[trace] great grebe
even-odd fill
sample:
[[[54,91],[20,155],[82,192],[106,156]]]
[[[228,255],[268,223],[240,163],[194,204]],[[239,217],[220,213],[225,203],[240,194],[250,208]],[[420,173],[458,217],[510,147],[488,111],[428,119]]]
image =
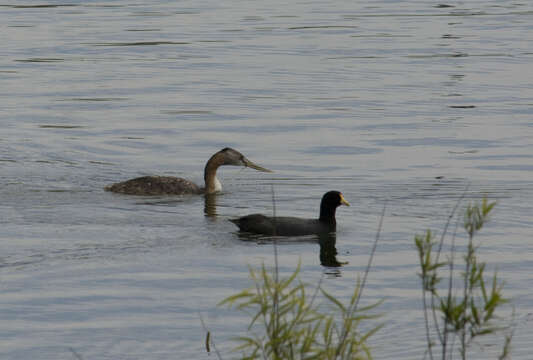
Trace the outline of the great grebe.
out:
[[[249,167],[258,171],[267,172],[273,172],[270,170],[262,167],[250,161],[239,152],[230,148],[224,148],[210,157],[205,166],[204,175],[205,187],[201,187],[188,180],[182,178],[167,176],[144,176],[113,184],[105,187],[105,190],[118,193],[133,195],[158,195],[205,194],[210,194],[220,192],[222,188],[220,181],[216,178],[216,173],[219,166],[229,165]]]
[[[238,226],[241,231],[268,235],[293,236],[330,233],[336,230],[336,221],[335,216],[336,208],[341,205],[350,206],[339,191],[328,191],[322,198],[320,208],[320,214],[318,219],[306,219],[294,217],[271,217],[260,214],[253,214],[230,220]]]

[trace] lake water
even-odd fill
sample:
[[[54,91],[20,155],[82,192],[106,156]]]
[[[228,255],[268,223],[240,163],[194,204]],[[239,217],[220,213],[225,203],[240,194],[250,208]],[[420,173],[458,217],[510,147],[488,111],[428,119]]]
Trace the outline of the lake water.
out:
[[[387,202],[383,227],[362,303],[386,300],[379,308],[385,326],[370,341],[375,359],[421,359],[424,355],[424,327],[413,235],[429,228],[440,233],[451,210],[469,183],[464,203],[485,197],[498,202],[491,221],[480,235],[480,258],[506,282],[504,294],[511,298],[516,312],[513,359],[529,359],[532,351],[533,309],[533,90],[533,3],[529,1],[336,1],[261,2],[255,1],[25,1],[0,3],[0,358],[6,359],[213,359],[205,351],[200,315],[204,318],[224,358],[233,358],[231,337],[244,333],[249,319],[236,311],[216,306],[223,298],[249,286],[248,265],[273,264],[272,245],[242,240],[227,218],[254,212],[272,213],[271,186],[275,189],[278,215],[316,216],[321,195],[331,189],[341,190],[352,206],[338,208],[337,258],[349,264],[339,268],[320,265],[319,246],[311,241],[279,244],[281,272],[288,273],[301,261],[301,278],[313,285],[323,278],[323,286],[345,302],[367,263],[383,206]],[[141,175],[152,174],[183,176],[201,182],[206,159],[227,145],[240,151],[253,161],[275,171],[272,175],[233,167],[222,167],[219,173],[225,191],[207,203],[203,197],[130,197],[103,192],[104,185]],[[473,358],[496,357],[498,346],[473,347]],[[510,315],[510,305],[501,314]]]

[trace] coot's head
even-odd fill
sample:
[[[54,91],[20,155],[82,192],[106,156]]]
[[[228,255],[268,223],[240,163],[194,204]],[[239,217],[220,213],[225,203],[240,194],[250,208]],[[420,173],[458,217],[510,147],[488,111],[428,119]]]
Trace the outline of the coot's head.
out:
[[[334,209],[336,209],[338,206],[343,205],[350,206],[350,204],[346,201],[341,192],[337,191],[329,191],[322,197],[321,206],[321,208]]]
[[[336,223],[335,216],[336,208],[341,205],[351,206],[344,198],[341,192],[335,191],[328,191],[322,198],[320,208],[320,212],[319,221],[326,222],[332,224]]]

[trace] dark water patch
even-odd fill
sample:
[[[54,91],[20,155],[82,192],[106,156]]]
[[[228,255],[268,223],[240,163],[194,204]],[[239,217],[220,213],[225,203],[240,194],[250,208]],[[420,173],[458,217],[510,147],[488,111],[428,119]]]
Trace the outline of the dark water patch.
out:
[[[407,123],[392,123],[376,124],[372,124],[362,125],[354,127],[355,129],[367,131],[376,130],[412,130],[420,128],[420,124],[415,122],[409,123],[405,122]]]
[[[6,7],[18,9],[30,9],[49,8],[70,7],[72,7],[79,6],[76,4],[37,4],[35,5],[0,5],[0,7]]]
[[[38,125],[39,128],[48,129],[75,129],[82,128],[85,126],[77,125],[64,125],[46,124],[41,124],[43,125]]]
[[[227,147],[237,147],[238,144],[233,142],[213,140],[209,142],[209,147],[213,149],[221,149]],[[206,143],[202,141],[192,141],[187,144],[188,149],[193,147],[203,149],[207,148],[206,147]]]
[[[128,5],[116,4],[85,4],[84,7],[101,8],[119,8],[127,6]]]
[[[338,111],[343,112],[353,110],[349,108],[326,108],[323,110],[332,111]]]
[[[258,245],[271,245],[275,240],[278,245],[287,245],[310,244],[318,244],[319,240],[318,235],[304,235],[287,237],[281,236],[264,235],[242,232],[236,231],[235,233],[240,241],[249,242],[254,242]]]
[[[110,162],[98,161],[90,160],[89,163],[97,165],[103,165],[114,166],[115,164]]]
[[[320,96],[316,96],[311,98],[312,100],[321,101],[336,101],[344,99],[348,100],[353,99],[358,99],[361,97],[357,96],[344,96],[334,97]]]
[[[126,29],[126,31],[131,32],[148,32],[157,31],[161,31],[161,29],[155,28],[148,28],[146,29]]]
[[[147,136],[156,135],[156,136],[164,134],[170,135],[174,135],[180,132],[174,128],[171,129],[154,127],[144,127],[142,128],[126,128],[119,130],[114,130],[102,131],[101,134],[103,136],[107,136],[115,138],[132,137],[144,138]]]
[[[77,192],[79,191],[74,191],[70,189],[44,189],[46,190],[41,190],[50,193],[70,193]]]
[[[533,15],[533,10],[529,10],[531,11],[520,11],[510,12],[506,14],[508,15],[525,15],[525,16],[529,15]]]
[[[127,42],[105,43],[93,43],[88,45],[94,46],[117,47],[140,46],[147,46],[170,45],[184,45],[191,44],[188,42],[184,42],[164,41],[141,41],[137,42]]]
[[[130,14],[130,16],[147,17],[167,17],[172,15],[173,14],[160,12],[154,11],[139,11],[141,12],[137,12]]]
[[[240,126],[224,126],[218,127],[206,128],[205,131],[219,131],[225,133],[236,133],[234,134],[243,133],[247,134],[250,133],[254,134],[269,133],[279,133],[299,131],[311,128],[317,128],[321,125],[300,124],[302,125],[269,125],[247,126],[244,125]]]
[[[16,161],[17,160],[9,159],[4,159],[0,158],[0,162],[8,162],[15,163]]]
[[[209,114],[213,114],[213,112],[204,110],[163,110],[159,113],[170,115],[198,115]]]
[[[10,259],[0,261],[0,268],[13,268],[11,267],[20,268],[24,268],[24,267],[37,264],[42,263],[46,260],[48,260],[43,256],[33,255],[28,257],[30,258],[26,260],[8,260]]]
[[[515,56],[513,54],[503,53],[482,53],[480,54],[469,54],[469,56],[474,57],[511,57],[511,58]]]
[[[454,8],[455,6],[447,4],[438,4],[433,7],[437,8]]]
[[[354,155],[375,154],[383,152],[383,150],[379,148],[369,148],[350,146],[316,146],[308,148],[302,151],[304,153],[317,154],[326,155],[324,154],[339,155]]]
[[[456,35],[449,34],[445,34],[440,37],[443,39],[460,39],[463,37]]]
[[[87,245],[76,248],[58,248],[27,256],[21,259],[7,259],[0,262],[0,268],[24,267],[33,266],[44,263],[50,263],[59,260],[84,260],[117,254],[125,251],[132,252],[145,251],[146,245],[144,244],[122,244],[104,245],[96,244],[94,245]],[[34,299],[31,301],[39,301]]]
[[[477,150],[468,150],[466,151],[448,151],[448,153],[453,154],[470,154],[480,152]]]
[[[350,35],[350,37],[357,38],[409,38],[413,36],[411,35],[404,35],[385,33],[379,33],[375,34],[366,34]]]
[[[472,109],[477,107],[474,105],[450,105],[447,107],[455,109]]]
[[[458,159],[467,160],[498,160],[521,159],[532,159],[533,155],[527,154],[507,154],[503,155],[491,155],[463,156]],[[471,154],[475,152],[473,151],[471,152],[464,152],[464,154]],[[459,152],[451,152],[449,153],[462,154]]]
[[[521,171],[532,172],[533,170],[533,165],[528,165],[524,164],[524,165],[511,164],[509,165],[485,165],[477,166],[474,168],[482,170],[499,171]]]
[[[66,60],[62,58],[30,58],[26,59],[17,59],[13,61],[19,62],[23,62],[40,63],[49,63],[62,62]]]
[[[261,21],[266,20],[263,17],[259,16],[246,16],[241,20],[246,21]]]
[[[460,10],[456,10],[458,11],[453,11],[448,14],[445,15],[450,16],[468,17],[473,16],[485,16],[500,15],[504,15],[504,13],[496,14],[498,13],[489,13],[482,11],[472,11],[466,10],[462,11]]]
[[[456,52],[452,53],[432,54],[411,55],[407,55],[404,57],[416,59],[435,58],[455,58],[466,57],[470,56],[469,54],[460,52]]]
[[[231,40],[197,40],[199,41],[195,41],[198,43],[231,43]]]
[[[354,14],[344,15],[344,19],[355,20],[361,18],[400,18],[411,17],[415,18],[424,17],[457,17],[480,16],[488,16],[509,15],[509,13],[490,13],[482,12],[456,11],[458,12],[440,13],[428,13],[424,14],[416,13],[404,13],[394,14],[390,13],[386,14],[380,14],[376,13],[370,14]]]
[[[464,74],[451,74],[448,76],[452,79],[458,80],[462,80],[465,76]]]
[[[55,159],[51,160],[38,160],[32,161],[36,163],[53,164],[58,163],[74,166],[80,165],[79,164],[73,161],[66,160],[62,159]]]
[[[255,27],[254,30],[259,31],[273,31],[279,28],[270,26],[265,26],[263,27]]]
[[[73,101],[92,102],[99,102],[116,101],[120,101],[129,100],[129,98],[71,98],[67,99],[60,99],[56,101]]]
[[[143,199],[135,202],[136,205],[158,206],[171,207],[175,207],[176,205],[189,203],[195,201],[198,197],[195,195],[186,194],[188,195],[169,195],[161,197],[152,197],[148,198],[141,196],[137,197]],[[155,209],[151,209],[150,211],[155,213],[174,214],[174,211]]]
[[[346,169],[345,167],[339,166],[313,166],[294,164],[292,164],[288,166],[278,166],[279,171],[285,170],[292,171],[296,171],[312,173],[317,172],[323,172],[327,173]],[[313,183],[308,183],[302,182],[298,184],[301,186],[318,186]]]
[[[191,10],[179,10],[181,11],[177,11],[173,12],[173,14],[178,15],[193,15],[201,13],[199,11]]]
[[[470,148],[492,148],[500,146],[500,142],[495,140],[471,139],[440,138],[440,137],[428,137],[424,138],[405,138],[403,139],[399,138],[395,139],[377,140],[372,142],[377,145],[390,147],[391,146],[405,147],[422,146],[431,146],[435,147],[442,146],[454,146]]]
[[[289,27],[288,30],[300,30],[319,29],[351,29],[358,28],[358,26],[346,25],[319,25],[315,26],[301,26]]]
[[[0,70],[0,73],[9,74],[19,73],[17,72],[19,71],[12,70]]]
[[[335,60],[354,59],[383,59],[386,57],[380,56],[376,56],[371,55],[367,56],[350,56],[332,57],[328,57],[325,59],[330,60]]]

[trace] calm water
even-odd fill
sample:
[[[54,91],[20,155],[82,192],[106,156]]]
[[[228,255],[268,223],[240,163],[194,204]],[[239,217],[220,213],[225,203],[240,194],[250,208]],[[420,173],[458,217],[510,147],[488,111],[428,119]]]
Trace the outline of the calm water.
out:
[[[401,2],[389,1],[306,1],[294,2],[212,1],[32,1],[0,2],[0,355],[2,359],[73,359],[72,348],[85,359],[207,359],[199,316],[203,315],[226,359],[232,357],[230,338],[245,331],[247,319],[237,312],[215,306],[221,299],[249,285],[247,265],[272,264],[272,246],[242,241],[227,218],[252,212],[271,213],[271,183],[276,189],[278,215],[316,216],[320,196],[329,189],[341,190],[352,206],[338,209],[337,258],[350,264],[337,269],[320,265],[318,244],[309,241],[279,245],[281,270],[288,273],[301,260],[303,280],[314,284],[324,275],[324,286],[343,300],[349,299],[355,280],[366,265],[384,202],[388,201],[383,231],[363,299],[369,303],[383,298],[384,327],[371,341],[376,359],[423,359],[423,323],[413,235],[429,227],[438,232],[468,183],[467,200],[488,197],[499,202],[491,222],[483,232],[480,256],[506,281],[505,293],[512,298],[517,314],[513,359],[530,358],[533,304],[533,208],[533,3],[526,1]],[[225,191],[207,204],[202,197],[143,198],[112,195],[101,190],[106,184],[145,174],[178,175],[201,181],[204,163],[211,154],[225,146],[235,147],[256,163],[275,170],[274,175],[228,167],[219,172]],[[477,358],[495,357],[496,347],[475,348]]]

